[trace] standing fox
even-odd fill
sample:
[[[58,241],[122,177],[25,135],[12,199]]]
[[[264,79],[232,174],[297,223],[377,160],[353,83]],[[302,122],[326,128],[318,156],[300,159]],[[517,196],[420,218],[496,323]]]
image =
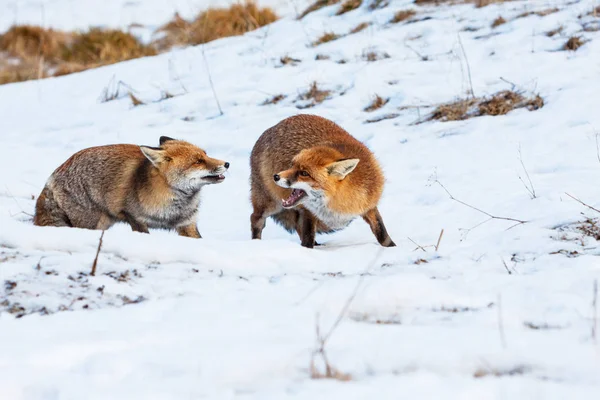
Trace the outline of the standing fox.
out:
[[[295,230],[300,237],[302,246],[313,248],[316,233],[328,233],[345,228],[356,217],[361,216],[368,224],[381,245],[387,247],[396,246],[387,232],[377,206],[383,191],[384,179],[382,171],[374,156],[367,147],[333,122],[324,118],[312,115],[297,115],[284,120],[264,132],[258,140],[251,153],[251,197],[253,208],[251,217],[252,239],[260,239],[266,219],[270,216],[291,232]]]
[[[128,223],[134,231],[148,233],[148,228],[175,229],[182,236],[201,238],[196,225],[196,216],[200,200],[200,191],[203,185],[221,183],[225,178],[223,174],[229,167],[229,163],[208,157],[205,151],[190,143],[163,136],[159,139],[160,147],[154,147],[119,144],[87,148],[73,155],[51,175],[37,201],[34,224],[41,226],[64,226],[106,230],[118,221]]]

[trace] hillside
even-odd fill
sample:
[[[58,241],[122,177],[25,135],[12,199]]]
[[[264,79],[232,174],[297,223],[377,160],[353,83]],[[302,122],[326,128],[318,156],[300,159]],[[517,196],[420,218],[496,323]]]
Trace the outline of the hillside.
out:
[[[0,86],[0,277],[3,282],[0,292],[0,399],[279,399],[350,398],[539,399],[596,398],[600,393],[600,359],[597,288],[600,229],[598,223],[600,162],[598,96],[600,89],[600,13],[593,12],[596,1],[506,1],[479,7],[473,2],[391,1],[371,10],[371,2],[338,16],[339,3],[296,18],[309,2],[267,1],[283,18],[251,33],[65,76]],[[232,164],[224,183],[204,189],[198,220],[202,240],[181,238],[172,232],[135,233],[122,224],[105,232],[95,277],[90,275],[101,232],[33,226],[31,220],[36,199],[50,173],[78,149],[109,143],[157,144],[161,134],[188,140]],[[302,248],[298,239],[269,220],[261,241],[250,241],[249,154],[259,134],[282,119],[298,113],[312,113],[334,120],[373,150],[385,170],[387,182],[380,209],[389,232],[398,247],[381,249],[364,221],[355,221],[344,231],[318,238],[324,245],[313,250]],[[162,2],[132,2],[135,12],[115,19],[114,13],[87,13],[90,19],[79,19],[82,8],[66,1],[46,2],[45,25],[74,30],[98,24],[119,28],[138,21],[150,31],[173,16]],[[35,22],[33,2],[21,3],[20,22]],[[171,2],[173,9],[203,8],[209,1]],[[2,31],[14,21],[4,14],[0,21]],[[125,9],[125,2],[114,0],[105,6]],[[61,18],[71,4],[75,17]],[[316,335],[328,338],[322,348]]]

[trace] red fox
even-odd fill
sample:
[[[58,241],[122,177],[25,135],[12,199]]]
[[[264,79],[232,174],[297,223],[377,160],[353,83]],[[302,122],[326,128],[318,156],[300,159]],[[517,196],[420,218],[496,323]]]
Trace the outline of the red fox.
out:
[[[374,156],[368,148],[332,121],[313,115],[297,115],[283,120],[263,133],[256,143],[251,154],[251,197],[253,208],[251,219],[252,239],[260,239],[266,220],[270,216],[290,232],[295,230],[300,237],[302,246],[313,248],[316,233],[328,233],[345,228],[356,217],[361,216],[368,224],[381,245],[387,247],[396,246],[387,232],[377,206],[383,191],[384,177],[381,169]]]
[[[63,226],[105,230],[117,222],[127,222],[134,231],[148,233],[149,228],[176,230],[182,236],[201,238],[196,225],[196,216],[200,200],[200,190],[204,185],[220,183],[225,179],[223,174],[229,167],[229,163],[208,157],[205,151],[190,143],[163,136],[159,139],[160,147],[154,147],[120,144],[87,148],[75,154],[53,172],[37,200],[34,224],[41,226]]]

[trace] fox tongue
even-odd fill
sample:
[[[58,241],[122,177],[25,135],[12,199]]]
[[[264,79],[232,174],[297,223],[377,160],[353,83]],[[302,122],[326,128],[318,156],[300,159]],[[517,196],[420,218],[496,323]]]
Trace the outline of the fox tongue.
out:
[[[287,199],[282,200],[282,203],[284,207],[290,207],[292,206],[303,197],[307,194],[303,190],[297,189],[293,189],[291,194],[290,195]]]

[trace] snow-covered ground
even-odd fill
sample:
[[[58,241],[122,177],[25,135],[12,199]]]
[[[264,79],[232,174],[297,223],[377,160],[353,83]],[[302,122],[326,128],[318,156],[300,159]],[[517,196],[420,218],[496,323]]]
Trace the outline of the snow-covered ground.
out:
[[[390,6],[370,12],[367,2],[359,9],[334,18],[337,6],[324,8],[299,21],[291,16],[247,35],[58,78],[0,86],[0,308],[0,399],[311,399],[315,398],[590,399],[600,396],[600,331],[594,336],[594,281],[600,277],[599,244],[576,224],[597,215],[565,194],[569,193],[594,207],[600,204],[597,134],[600,130],[600,34],[589,30],[599,21],[588,15],[595,1],[518,1],[478,8],[468,5],[417,7],[410,1],[392,1]],[[133,233],[127,226],[116,226],[105,233],[95,278],[89,275],[101,232],[74,229],[33,227],[31,221],[35,200],[51,172],[79,148],[118,142],[155,145],[162,134],[189,140],[232,164],[225,183],[205,189],[198,219],[202,240],[181,238],[170,232]],[[347,230],[317,239],[325,245],[313,250],[302,248],[297,237],[268,221],[262,241],[250,241],[249,153],[258,135],[281,119],[300,112],[314,113],[336,121],[374,150],[384,168],[388,184],[379,209],[397,248],[381,249],[365,223],[357,220]],[[475,96],[485,96],[510,88],[541,94],[547,104],[537,111],[517,110],[503,116],[481,117],[455,122],[422,122],[435,105],[466,96],[470,76]],[[80,28],[82,24],[161,23],[179,2],[139,2],[128,21],[116,21],[88,2],[46,1],[47,23],[64,28]],[[324,346],[329,362],[350,381],[311,379],[311,360],[318,347],[316,325],[325,336],[346,304],[349,308]],[[333,92],[331,98],[313,108],[298,110],[296,99],[314,81]],[[372,23],[366,30],[316,47],[307,46],[324,32],[346,33],[363,21]],[[50,19],[52,5],[88,6],[85,20],[63,13]],[[395,11],[407,8],[418,10],[413,23],[387,24]],[[576,52],[558,51],[574,33],[588,41]],[[391,100],[372,114],[363,111],[376,94]],[[119,87],[120,99],[100,102],[104,91]],[[390,57],[368,63],[363,56],[371,50]],[[127,95],[128,86],[146,105],[133,107]],[[498,217],[527,221],[523,224],[488,217],[460,201]],[[516,18],[523,13],[556,8],[559,12]],[[276,105],[260,105],[278,93],[288,97]],[[209,81],[208,68],[224,115],[220,115]],[[489,26],[500,14],[509,22],[494,29]],[[280,64],[285,55],[300,60],[295,66]],[[364,121],[389,114],[399,116],[371,124]],[[315,357],[315,371],[324,372],[321,358]],[[125,6],[125,1],[104,1],[103,5]],[[562,32],[549,38],[545,33],[561,26]],[[536,197],[532,199],[525,185],[534,186]],[[165,100],[164,91],[176,96]]]

